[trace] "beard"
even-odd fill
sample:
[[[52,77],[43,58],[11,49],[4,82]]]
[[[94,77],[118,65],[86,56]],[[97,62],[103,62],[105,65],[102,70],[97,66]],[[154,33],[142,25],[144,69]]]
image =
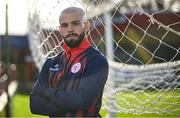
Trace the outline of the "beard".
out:
[[[68,34],[66,37],[62,37],[64,38],[64,41],[69,48],[74,48],[79,46],[84,38],[85,38],[85,31],[84,31],[79,35],[75,33]],[[68,36],[72,35],[79,37],[77,38],[79,39],[69,39],[68,41],[67,37],[68,39]]]

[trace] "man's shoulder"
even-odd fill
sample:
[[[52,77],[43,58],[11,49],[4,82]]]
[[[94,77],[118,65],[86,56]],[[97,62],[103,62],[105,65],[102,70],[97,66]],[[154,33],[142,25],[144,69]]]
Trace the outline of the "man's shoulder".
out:
[[[58,60],[64,56],[64,51],[61,51],[58,55],[50,57],[47,58],[45,62],[46,63],[51,65],[52,63],[56,63]]]
[[[103,61],[107,61],[107,58],[97,49],[91,46],[88,51],[87,55],[92,59],[97,59]]]
[[[91,46],[90,46],[87,53],[92,54],[90,55],[94,54],[95,55],[99,55],[104,56],[99,50]]]

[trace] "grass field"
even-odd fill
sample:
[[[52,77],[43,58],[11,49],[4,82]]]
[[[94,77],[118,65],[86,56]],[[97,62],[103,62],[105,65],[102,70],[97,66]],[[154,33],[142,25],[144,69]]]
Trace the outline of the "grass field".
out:
[[[160,115],[158,114],[128,114],[119,113],[118,112],[117,117],[131,118],[129,117],[142,117],[140,118],[147,117],[159,118],[166,117],[164,118],[171,117],[175,117],[179,118],[180,116],[176,115],[180,113],[180,99],[177,98],[179,97],[175,97],[180,95],[180,91],[175,91],[177,92],[162,94],[164,95],[160,97],[162,98],[161,100],[165,102],[173,102],[177,104],[176,106],[170,108],[172,109],[170,110],[175,109],[177,110],[172,113],[174,114],[164,113]],[[28,95],[16,94],[13,99],[12,102],[12,113],[13,117],[26,117],[43,118],[47,118],[49,117],[37,115],[31,114],[29,107],[29,97]],[[133,97],[131,96],[134,94],[126,93],[122,94],[122,93],[118,95],[117,96],[117,100],[119,101],[118,103],[119,107],[121,107],[125,109],[127,109],[133,106],[140,106],[145,104],[139,104],[139,102],[137,102],[137,100],[132,100]],[[148,99],[145,97],[150,97],[144,94],[142,94],[138,96],[138,99],[140,99],[141,102],[144,99]],[[101,112],[102,117],[104,117],[108,114],[107,113],[105,110],[101,110],[100,114]],[[130,99],[126,99],[126,101],[130,102],[130,100],[132,105],[128,106],[129,105],[125,104],[124,99],[125,97]],[[155,93],[151,93],[151,96],[156,95],[158,95]],[[163,105],[165,104],[159,104],[163,106],[158,106],[161,107],[168,107]],[[169,98],[171,97],[166,97],[168,96],[172,96],[172,95],[175,96],[170,99]],[[150,105],[150,101],[147,105],[148,106]],[[156,107],[152,105],[151,108]],[[155,98],[151,100],[157,100]],[[164,101],[165,100],[167,101]]]
[[[116,109],[117,109],[122,112],[120,113],[118,113],[117,116],[120,117],[151,117],[156,118],[161,117],[175,117],[180,118],[180,92],[179,90],[165,91],[167,90],[162,90],[160,91],[152,91],[128,92],[121,92],[117,94],[116,93],[115,99],[116,97]],[[108,104],[108,99],[103,101],[106,102],[103,104]]]
[[[30,111],[29,106],[29,97],[28,95],[16,94],[13,99],[12,102],[12,116],[15,117],[23,117],[28,118],[26,117],[31,117],[38,118],[36,117],[41,118],[48,118],[48,117],[37,115],[32,114]]]

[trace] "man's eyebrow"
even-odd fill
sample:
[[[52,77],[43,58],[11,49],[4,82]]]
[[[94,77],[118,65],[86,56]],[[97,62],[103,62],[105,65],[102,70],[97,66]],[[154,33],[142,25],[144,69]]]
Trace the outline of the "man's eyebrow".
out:
[[[72,21],[71,23],[76,22],[81,22],[78,20],[74,20],[76,21]]]
[[[73,20],[75,21],[67,22],[63,22],[59,24],[65,24],[77,22],[82,22],[79,20]]]
[[[68,24],[66,22],[62,22],[61,24],[60,22],[60,25],[64,24]]]

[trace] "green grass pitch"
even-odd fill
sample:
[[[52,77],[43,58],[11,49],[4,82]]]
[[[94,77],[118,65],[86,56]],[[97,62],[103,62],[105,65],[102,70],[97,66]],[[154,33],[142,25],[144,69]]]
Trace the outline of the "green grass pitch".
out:
[[[119,107],[119,109],[123,109],[126,111],[119,113],[117,113],[116,116],[119,117],[124,117],[128,118],[133,117],[151,117],[155,118],[170,117],[180,117],[180,98],[179,100],[180,95],[180,91],[179,91],[175,90],[177,91],[165,92],[161,91],[162,94],[160,94],[156,92],[145,92],[147,93],[141,92],[143,93],[137,92],[139,93],[133,92],[134,93],[128,92],[120,93],[116,95],[117,107]],[[29,107],[29,96],[27,95],[16,94],[13,98],[12,103],[12,113],[13,117],[30,117],[47,118],[49,117],[43,116],[42,116],[31,114]],[[138,109],[142,111],[143,111],[143,107],[151,108],[149,109],[151,110],[155,109],[154,110],[153,112],[157,112],[159,109],[163,109],[162,110],[166,108],[166,112],[161,111],[161,113],[150,113],[134,114],[133,112],[129,113],[124,112],[127,111],[125,110],[130,111],[129,109],[133,109],[137,110]],[[108,112],[107,111],[102,109],[100,113],[101,113],[102,117],[104,117],[106,116]],[[104,102],[107,102],[105,99]],[[146,111],[144,108],[144,112]],[[174,105],[171,104],[173,103]]]

